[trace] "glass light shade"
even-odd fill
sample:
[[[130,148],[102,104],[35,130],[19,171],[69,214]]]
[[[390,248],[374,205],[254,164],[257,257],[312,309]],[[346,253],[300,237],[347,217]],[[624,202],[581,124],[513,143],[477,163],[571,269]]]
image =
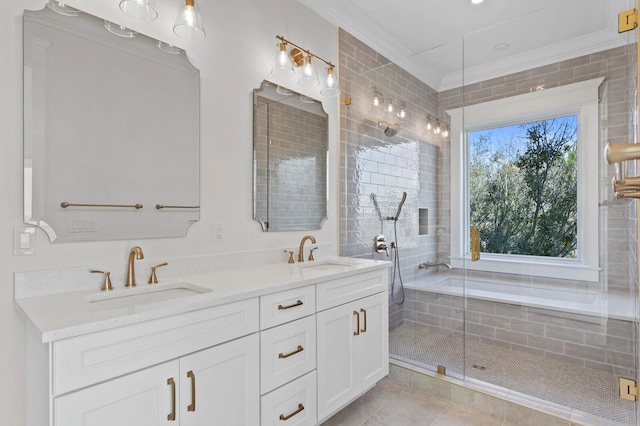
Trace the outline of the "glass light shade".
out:
[[[433,127],[432,122],[430,118],[427,119],[426,129],[428,130],[432,130]]]
[[[298,83],[300,87],[307,88],[314,87],[319,85],[319,80],[315,66],[310,55],[307,55],[304,59],[304,64],[303,62],[301,77]]]
[[[185,4],[181,9],[177,17],[172,31],[179,37],[191,41],[198,41],[205,38],[205,32],[201,17],[194,0],[185,0]]]
[[[273,68],[271,74],[278,77],[292,77],[295,73],[293,65],[287,52],[287,44],[282,41],[279,45],[279,50],[275,60]]]
[[[158,13],[155,8],[154,0],[122,0],[119,4],[120,9],[127,15],[139,19],[149,21],[157,19]]]
[[[134,38],[137,33],[123,26],[118,25],[106,20],[105,19],[104,24],[105,29],[111,33],[120,37],[127,38]]]
[[[329,67],[327,70],[327,74],[324,80],[323,87],[320,91],[321,95],[329,97],[334,97],[340,95],[340,89],[333,67]]]
[[[444,128],[443,132],[442,134],[444,138],[445,136],[445,138],[449,136],[449,132],[447,128]]]
[[[375,106],[379,106],[381,102],[379,97],[376,95],[375,97],[374,95],[373,101],[373,105]]]
[[[66,16],[76,16],[80,13],[78,10],[73,8],[66,5],[62,2],[54,0],[50,0],[47,5],[47,7],[59,14]]]

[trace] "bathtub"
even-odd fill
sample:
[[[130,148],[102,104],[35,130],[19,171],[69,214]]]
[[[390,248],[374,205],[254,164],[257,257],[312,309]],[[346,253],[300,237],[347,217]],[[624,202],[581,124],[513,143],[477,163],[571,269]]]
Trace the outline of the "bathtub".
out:
[[[618,290],[605,292],[591,288],[569,287],[540,283],[534,284],[526,284],[495,280],[491,281],[483,279],[463,279],[459,277],[438,275],[430,275],[404,284],[405,289],[410,289],[490,301],[560,312],[584,315],[600,318],[607,318],[628,321],[633,321],[636,316],[635,298],[631,296],[631,291],[622,291]]]

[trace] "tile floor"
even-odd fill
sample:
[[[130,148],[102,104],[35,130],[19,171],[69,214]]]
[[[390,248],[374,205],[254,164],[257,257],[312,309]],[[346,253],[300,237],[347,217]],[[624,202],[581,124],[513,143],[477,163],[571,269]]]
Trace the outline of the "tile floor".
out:
[[[419,390],[401,384],[387,377],[380,381],[377,386],[372,389],[341,411],[323,423],[323,426],[519,426],[492,416],[472,410],[462,405]]]

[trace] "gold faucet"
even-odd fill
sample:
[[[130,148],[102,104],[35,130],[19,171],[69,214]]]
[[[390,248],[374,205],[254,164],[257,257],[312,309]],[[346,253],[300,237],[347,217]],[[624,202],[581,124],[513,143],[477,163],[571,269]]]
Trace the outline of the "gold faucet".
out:
[[[306,235],[308,236],[303,237],[300,243],[298,257],[298,262],[304,262],[304,255],[303,251],[304,249],[304,245],[307,240],[311,240],[312,244],[316,244],[316,240],[314,236],[310,235]]]
[[[124,287],[135,287],[135,279],[134,264],[135,258],[139,259],[143,259],[144,255],[141,248],[138,246],[134,246],[129,253],[128,264],[127,279]]]

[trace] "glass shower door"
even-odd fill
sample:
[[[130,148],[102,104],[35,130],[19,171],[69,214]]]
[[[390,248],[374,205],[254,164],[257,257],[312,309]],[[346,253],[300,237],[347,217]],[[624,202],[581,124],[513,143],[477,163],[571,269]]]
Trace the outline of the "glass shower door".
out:
[[[636,200],[618,199],[610,186],[615,171],[601,156],[607,142],[636,142],[637,101],[635,97],[637,81],[637,47],[630,35],[619,35],[609,48],[585,43],[583,56],[536,64],[536,50],[523,57],[501,61],[510,71],[493,78],[481,61],[493,54],[496,64],[510,47],[504,40],[508,40],[516,46],[538,30],[529,26],[531,22],[561,23],[575,20],[576,9],[584,17],[610,13],[614,22],[622,2],[569,1],[536,10],[529,15],[464,35],[464,103],[446,105],[447,93],[440,93],[440,106],[445,108],[452,119],[452,176],[462,177],[458,206],[452,197],[453,223],[460,223],[459,251],[452,250],[452,258],[459,256],[465,277],[465,381],[528,403],[539,404],[568,419],[602,425],[637,425],[636,403],[619,397],[620,378],[638,378],[637,327],[638,274],[637,269],[638,237]],[[566,46],[582,43],[575,33],[566,32],[562,39],[551,39],[538,49],[556,49],[560,54]],[[478,240],[472,242],[472,227],[479,230]],[[479,248],[479,260],[475,258],[474,242]]]

